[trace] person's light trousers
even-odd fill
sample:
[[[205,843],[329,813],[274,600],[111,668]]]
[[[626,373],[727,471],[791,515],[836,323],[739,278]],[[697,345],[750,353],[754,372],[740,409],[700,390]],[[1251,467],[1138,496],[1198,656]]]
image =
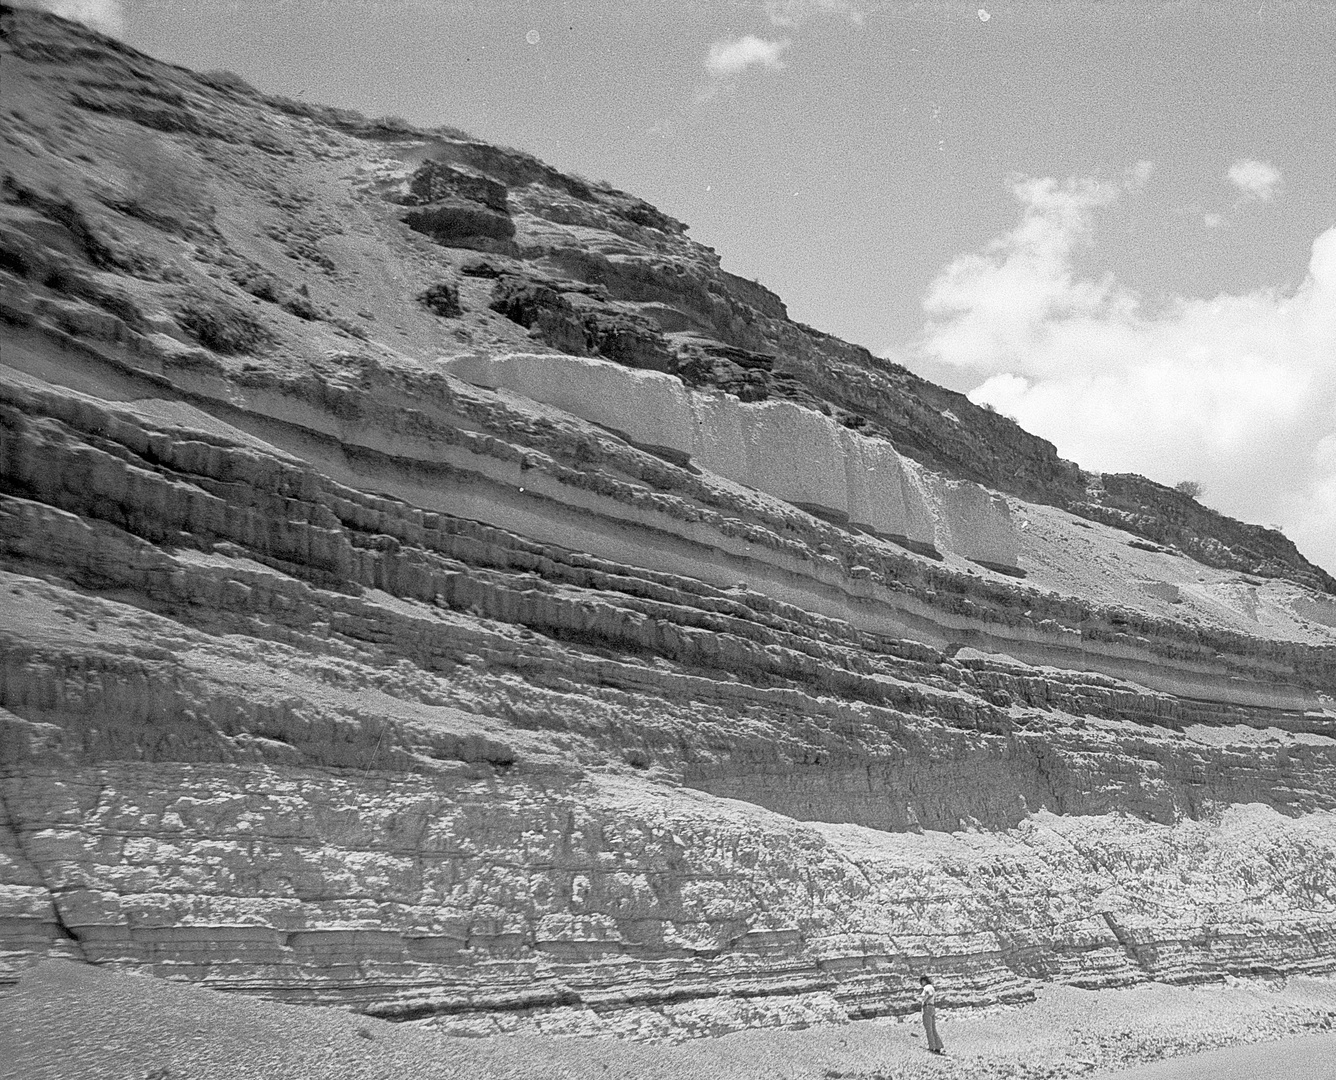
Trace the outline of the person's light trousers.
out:
[[[935,1016],[935,1005],[925,1002],[922,1007],[922,1017],[928,1043],[928,1050],[937,1051],[945,1048],[936,1029]]]

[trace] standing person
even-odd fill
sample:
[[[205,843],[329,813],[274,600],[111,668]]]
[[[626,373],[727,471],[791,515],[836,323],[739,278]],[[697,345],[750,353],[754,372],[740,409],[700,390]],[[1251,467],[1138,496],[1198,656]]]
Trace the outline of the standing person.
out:
[[[929,1052],[944,1055],[944,1045],[937,1032],[935,1018],[935,1000],[936,994],[935,987],[929,976],[923,974],[920,978],[921,993],[920,994],[922,1018],[927,1038]]]

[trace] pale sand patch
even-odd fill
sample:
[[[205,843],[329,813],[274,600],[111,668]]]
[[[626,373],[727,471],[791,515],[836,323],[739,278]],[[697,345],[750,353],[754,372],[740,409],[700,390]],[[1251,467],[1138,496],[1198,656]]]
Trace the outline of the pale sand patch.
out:
[[[572,1080],[589,1077],[634,1080],[921,1080],[934,1077],[949,1080],[1057,1080],[1228,1044],[1275,1040],[1301,1033],[1324,1032],[1321,1036],[1271,1043],[1272,1060],[1288,1062],[1284,1080],[1309,1080],[1301,1070],[1310,1045],[1336,1044],[1336,978],[1296,978],[1281,982],[1248,981],[1191,988],[1150,984],[1115,992],[1046,987],[1032,1005],[940,1013],[940,1026],[949,1057],[928,1056],[916,1016],[813,1027],[803,1030],[756,1030],[675,1045],[631,1043],[605,1038],[450,1038],[420,1024],[391,1024],[332,1009],[294,1007],[136,975],[122,975],[67,962],[47,962],[25,973],[14,993],[0,998],[0,1077],[18,1080],[294,1080],[441,1080],[458,1077],[482,1080]],[[1122,1080],[1176,1080],[1216,1073],[1134,1073]],[[1253,1061],[1241,1048],[1217,1059],[1226,1064]]]
[[[1063,510],[1011,498],[1010,503],[1020,545],[1020,566],[1027,571],[1027,585],[1103,604],[1137,610],[1158,618],[1208,627],[1219,627],[1268,639],[1320,643],[1336,641],[1336,601],[1313,594],[1288,581],[1204,566],[1179,554],[1102,523],[1083,520]]]
[[[1275,1042],[1225,1048],[1178,1059],[1167,1060],[1113,1073],[1092,1074],[1092,1080],[1329,1080],[1336,1075],[1336,1035],[1328,1034],[1286,1039]]]

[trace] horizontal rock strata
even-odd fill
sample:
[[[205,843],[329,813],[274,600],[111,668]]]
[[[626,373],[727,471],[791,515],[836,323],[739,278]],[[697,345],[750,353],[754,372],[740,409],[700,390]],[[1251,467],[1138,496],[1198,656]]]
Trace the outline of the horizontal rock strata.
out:
[[[48,16],[3,8],[0,221],[0,986],[47,954],[299,1002],[329,1003],[466,1032],[534,1030],[670,1037],[907,1011],[926,969],[955,1005],[1020,1000],[1046,980],[1089,986],[1332,970],[1336,951],[1336,627],[1325,576],[1269,531],[1221,520],[1138,478],[1092,478],[1004,419],[790,320],[777,296],[719,269],[719,258],[644,201],[463,136],[260,95],[234,77],[173,69]],[[1130,545],[1143,560],[1136,583],[1119,581]]]
[[[1187,700],[1096,674],[1038,668],[966,647],[947,651],[871,633],[756,592],[598,558],[336,482],[301,460],[182,403],[109,404],[11,373],[0,453],[8,493],[0,502],[9,622],[3,658],[6,938],[11,972],[46,948],[296,1000],[335,1001],[393,1016],[433,1016],[462,1030],[491,1030],[498,1021],[655,1035],[715,1030],[724,996],[754,1022],[800,1022],[908,1007],[918,969],[949,971],[959,1001],[1008,1000],[1042,977],[1096,985],[1237,971],[1322,969],[1331,950],[1328,825],[1336,789],[1336,741],[1303,712]],[[1151,866],[1168,880],[1221,878],[1223,898],[1173,908],[1168,884],[1144,893]],[[1072,862],[1035,863],[1035,837],[1057,852],[1087,843],[1085,901],[1071,901]],[[1217,862],[1242,859],[1257,888],[1246,903]],[[1274,866],[1256,836],[1290,852]]]
[[[902,456],[887,441],[868,438],[837,424],[821,413],[787,401],[746,404],[732,396],[691,392],[675,376],[635,370],[606,361],[546,355],[456,358],[448,362],[446,370],[476,385],[510,390],[620,432],[635,444],[768,493],[820,516],[901,542],[912,549],[935,554],[938,545],[974,561],[1005,570],[1017,570],[1018,547],[1006,500],[970,482],[945,481]]]

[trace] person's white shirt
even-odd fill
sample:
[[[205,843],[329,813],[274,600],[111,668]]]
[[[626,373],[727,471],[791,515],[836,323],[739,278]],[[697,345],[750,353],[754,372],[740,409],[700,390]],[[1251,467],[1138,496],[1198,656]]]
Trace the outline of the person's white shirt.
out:
[[[935,986],[931,983],[927,983],[922,986],[921,991],[921,1002],[924,1004],[935,1004]]]

